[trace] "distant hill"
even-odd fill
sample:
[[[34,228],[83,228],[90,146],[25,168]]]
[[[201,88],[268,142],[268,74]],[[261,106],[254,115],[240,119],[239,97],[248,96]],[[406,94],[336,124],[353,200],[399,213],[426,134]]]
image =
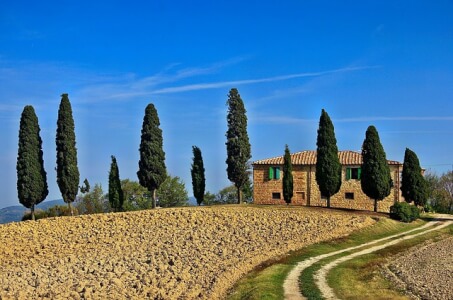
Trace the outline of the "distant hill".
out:
[[[16,222],[21,221],[22,218],[24,214],[28,209],[21,205],[17,205],[15,206],[11,206],[0,209],[0,224],[3,224],[11,222]],[[40,209],[45,210],[50,207],[52,207],[56,205],[65,205],[64,201],[62,199],[58,200],[55,200],[45,201],[36,206],[36,209]]]

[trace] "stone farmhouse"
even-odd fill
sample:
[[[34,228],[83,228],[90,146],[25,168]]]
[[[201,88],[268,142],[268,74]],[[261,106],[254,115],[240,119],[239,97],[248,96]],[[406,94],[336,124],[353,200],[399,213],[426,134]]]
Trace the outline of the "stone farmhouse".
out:
[[[361,174],[362,156],[360,152],[348,151],[338,151],[339,159],[342,166],[342,184],[339,192],[331,197],[331,207],[373,211],[374,207],[374,200],[365,195],[362,190],[360,180]],[[294,193],[291,205],[316,206],[325,207],[327,203],[326,198],[321,196],[316,180],[316,151],[304,151],[291,154],[291,158],[293,169]],[[252,165],[253,169],[254,199],[254,204],[286,204],[283,198],[282,180],[283,174],[283,156],[255,161]],[[391,206],[395,203],[403,200],[400,190],[400,181],[403,164],[397,161],[388,160],[393,183],[393,187],[389,196],[383,200],[378,202],[378,212],[389,212]]]

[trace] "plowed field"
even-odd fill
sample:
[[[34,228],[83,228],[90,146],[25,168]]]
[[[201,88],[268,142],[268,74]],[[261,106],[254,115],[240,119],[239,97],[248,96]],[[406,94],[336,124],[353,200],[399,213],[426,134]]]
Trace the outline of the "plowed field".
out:
[[[105,214],[58,218],[0,225],[0,299],[218,299],[224,297],[227,290],[242,276],[263,262],[313,243],[345,235],[374,222],[370,217],[358,214],[316,209],[297,208],[242,206],[223,206],[217,207],[160,209],[127,213]]]

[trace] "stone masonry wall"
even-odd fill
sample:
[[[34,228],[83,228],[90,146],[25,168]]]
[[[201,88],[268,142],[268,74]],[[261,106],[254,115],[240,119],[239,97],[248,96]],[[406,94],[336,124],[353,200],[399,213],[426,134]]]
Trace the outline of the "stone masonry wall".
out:
[[[304,205],[325,207],[327,203],[326,199],[321,199],[320,191],[316,182],[315,173],[315,166],[307,166],[293,165],[294,189],[294,194],[291,205]],[[254,204],[285,204],[283,197],[282,185],[283,171],[279,179],[269,179],[269,167],[280,167],[282,170],[282,166],[259,165],[255,165],[253,174],[254,190]],[[346,181],[346,167],[360,167],[358,166],[344,166],[342,172],[342,185],[339,192],[331,197],[331,207],[373,211],[374,207],[374,200],[365,195],[361,189],[360,180],[351,179]],[[383,200],[378,202],[378,211],[383,212],[389,212],[390,207],[397,201],[401,201],[402,199],[399,187],[399,169],[395,166],[390,166],[391,174],[394,185],[389,196]],[[280,199],[273,199],[273,193],[280,193]],[[346,199],[346,193],[353,193],[353,199]]]

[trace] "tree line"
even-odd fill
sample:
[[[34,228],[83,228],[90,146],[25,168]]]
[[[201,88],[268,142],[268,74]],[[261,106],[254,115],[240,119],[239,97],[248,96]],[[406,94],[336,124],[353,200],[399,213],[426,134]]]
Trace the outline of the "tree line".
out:
[[[17,164],[16,163],[18,199],[20,203],[31,210],[31,219],[35,219],[35,206],[46,199],[48,194],[47,173],[44,168],[42,144],[38,119],[33,106],[27,105],[22,112],[20,121]],[[141,194],[150,199],[145,202],[153,208],[157,206],[157,192],[164,182],[175,180],[167,174],[165,162],[165,153],[163,149],[163,140],[159,117],[155,106],[151,103],[146,106],[141,133],[141,141],[139,147],[140,158],[138,163],[139,169],[137,173],[138,181],[141,187],[146,188],[147,192]],[[251,148],[247,132],[247,120],[245,107],[237,89],[232,87],[228,95],[227,103],[228,109],[227,117],[228,129],[226,133],[227,160],[227,175],[236,188],[237,203],[241,203],[243,191],[250,185],[250,167],[248,162],[251,157]],[[76,199],[79,189],[80,174],[77,163],[77,153],[74,120],[68,94],[62,94],[58,114],[56,137],[56,162],[57,182],[64,202],[68,204],[69,214],[74,215],[72,204]],[[205,193],[206,180],[201,149],[193,145],[192,150],[194,156],[191,171],[193,192],[199,206],[204,202],[214,203],[216,198],[212,198],[210,193]],[[124,185],[120,178],[119,169],[116,157],[112,155],[109,176],[108,198],[110,206],[113,211],[124,211],[125,198]],[[85,179],[84,186],[80,187],[81,193],[96,197],[103,192],[99,184],[95,186],[95,195],[90,194],[89,181]],[[172,187],[177,188],[181,186],[176,176],[176,184]],[[135,205],[128,201],[129,210]],[[160,199],[165,198],[161,191]],[[138,208],[142,205],[135,201]]]
[[[367,129],[362,147],[362,157],[361,176],[360,180],[362,190],[366,195],[374,200],[374,211],[377,212],[378,202],[387,197],[391,192],[393,185],[389,167],[384,149],[380,141],[379,135],[375,126],[370,125]],[[316,179],[322,197],[326,198],[328,208],[330,208],[330,200],[332,196],[339,192],[342,182],[342,167],[338,155],[337,141],[335,135],[333,124],[327,112],[322,108],[317,135],[317,146]],[[400,189],[404,198],[407,203],[413,203],[417,206],[425,206],[428,198],[428,185],[422,174],[422,170],[417,155],[411,150],[406,147],[403,165],[402,177]],[[293,187],[292,168],[290,152],[287,144],[285,148],[282,184],[284,199],[287,204],[291,203],[293,195]]]

